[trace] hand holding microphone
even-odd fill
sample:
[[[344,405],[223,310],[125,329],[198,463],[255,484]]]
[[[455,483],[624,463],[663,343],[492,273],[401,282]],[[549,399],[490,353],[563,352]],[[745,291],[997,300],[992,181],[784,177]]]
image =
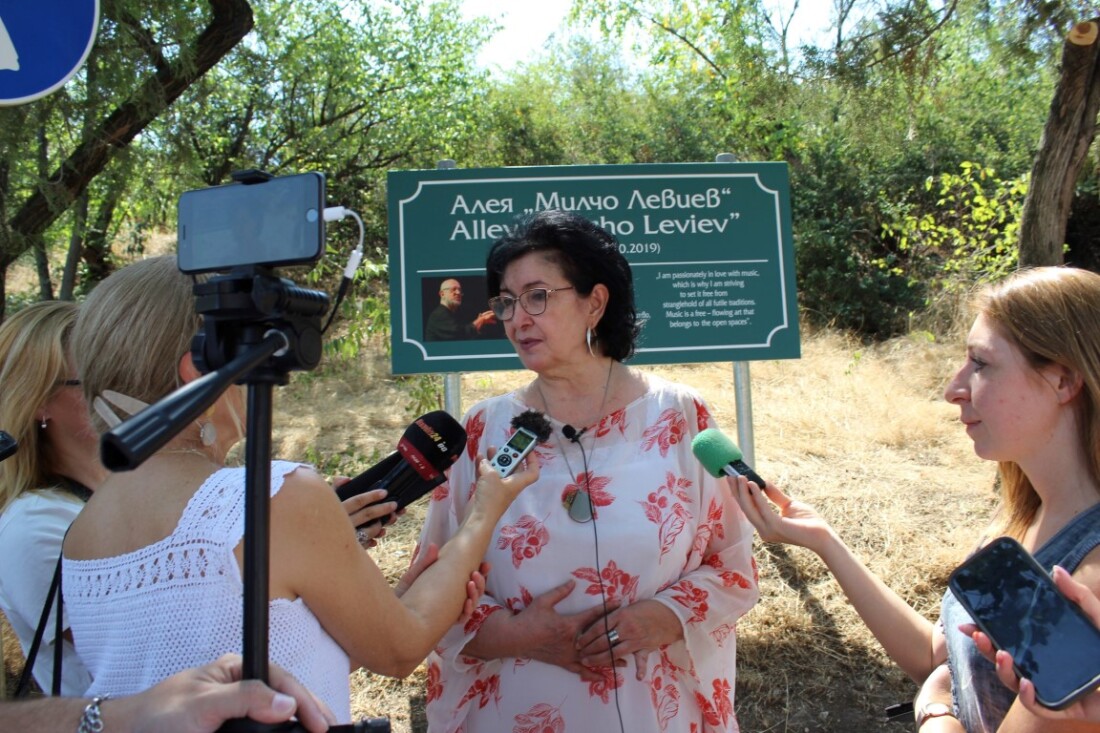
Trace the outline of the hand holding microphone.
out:
[[[452,465],[465,448],[467,436],[461,425],[445,411],[433,411],[418,418],[406,428],[398,444],[398,449],[374,466],[336,489],[338,497],[343,501],[368,491],[382,489],[387,492],[384,501],[396,501],[398,511],[420,498],[442,483],[446,478],[444,471]],[[374,518],[364,526],[381,522],[385,518]]]
[[[692,451],[695,456],[714,477],[729,476],[744,476],[758,485],[762,489],[766,487],[766,482],[744,462],[741,450],[720,431],[713,428],[709,428],[697,434],[692,441]]]
[[[810,505],[791,498],[773,484],[768,484],[745,463],[740,449],[720,431],[712,428],[702,431],[693,438],[692,447],[694,455],[713,476],[729,476],[734,497],[745,515],[764,541],[792,544],[807,547],[820,555],[834,532]],[[760,487],[762,491],[751,491],[749,481]],[[773,503],[779,512],[771,507]]]

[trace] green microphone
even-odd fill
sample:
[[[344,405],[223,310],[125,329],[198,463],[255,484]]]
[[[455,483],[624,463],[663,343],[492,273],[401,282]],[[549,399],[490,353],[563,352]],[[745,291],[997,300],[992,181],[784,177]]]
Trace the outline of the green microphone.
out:
[[[742,452],[731,440],[718,429],[709,428],[697,434],[692,441],[692,451],[696,458],[701,462],[708,472],[716,477],[727,476],[744,476],[763,489],[767,483],[744,461]]]

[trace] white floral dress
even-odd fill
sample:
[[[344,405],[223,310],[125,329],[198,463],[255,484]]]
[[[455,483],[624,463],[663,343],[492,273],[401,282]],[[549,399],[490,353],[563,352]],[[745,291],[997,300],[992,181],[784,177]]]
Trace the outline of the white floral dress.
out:
[[[751,529],[723,481],[711,477],[690,453],[693,434],[713,425],[700,396],[688,388],[650,375],[647,394],[605,417],[582,436],[587,462],[578,446],[555,437],[537,447],[542,463],[540,479],[522,492],[500,521],[486,559],[492,564],[484,597],[470,621],[452,629],[429,658],[428,717],[430,733],[586,733],[621,729],[634,732],[709,733],[739,731],[734,708],[736,621],[755,604],[758,596]],[[627,665],[591,684],[566,669],[524,657],[482,661],[460,653],[492,613],[518,613],[538,596],[572,578],[578,582],[570,595],[554,607],[561,614],[577,613],[601,604],[601,581],[608,602],[632,603],[652,598],[668,606],[683,623],[684,639],[650,654],[646,677],[638,682],[633,655],[626,655]],[[475,487],[475,457],[489,446],[502,446],[512,433],[511,418],[528,408],[512,393],[476,404],[466,415],[467,450],[453,469],[449,481],[434,492],[420,542],[442,544],[455,532]],[[596,527],[570,519],[562,501],[587,486],[597,513]],[[554,422],[556,436],[564,426]]]

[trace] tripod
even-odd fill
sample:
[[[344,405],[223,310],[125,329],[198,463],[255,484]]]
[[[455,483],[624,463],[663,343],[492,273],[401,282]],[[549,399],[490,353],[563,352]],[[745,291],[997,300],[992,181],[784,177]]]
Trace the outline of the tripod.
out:
[[[203,413],[233,382],[247,385],[247,421],[243,593],[243,678],[268,682],[268,634],[270,510],[270,473],[273,386],[287,384],[290,371],[315,369],[321,358],[321,319],[330,304],[325,293],[302,289],[262,267],[248,266],[195,285],[196,311],[203,316],[203,329],[192,342],[192,359],[205,374],[103,435],[100,454],[104,465],[113,471],[132,470]],[[250,731],[305,731],[298,723],[263,724],[245,718],[228,721],[220,730],[235,733]],[[329,731],[388,733],[390,726],[386,718],[369,718],[357,723],[332,727]]]

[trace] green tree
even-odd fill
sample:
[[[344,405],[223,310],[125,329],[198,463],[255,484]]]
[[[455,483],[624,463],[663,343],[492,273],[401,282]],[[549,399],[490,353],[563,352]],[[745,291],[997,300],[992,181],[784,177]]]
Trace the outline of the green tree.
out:
[[[0,295],[4,295],[3,276],[17,256],[32,247],[45,252],[46,232],[124,148],[191,85],[224,56],[252,27],[252,12],[247,0],[210,0],[199,8],[160,1],[105,0],[102,7],[102,30],[97,43],[92,89],[78,83],[32,104],[0,110]],[[103,105],[100,117],[92,114],[104,99],[118,100]],[[27,150],[37,150],[36,159],[27,155]]]

